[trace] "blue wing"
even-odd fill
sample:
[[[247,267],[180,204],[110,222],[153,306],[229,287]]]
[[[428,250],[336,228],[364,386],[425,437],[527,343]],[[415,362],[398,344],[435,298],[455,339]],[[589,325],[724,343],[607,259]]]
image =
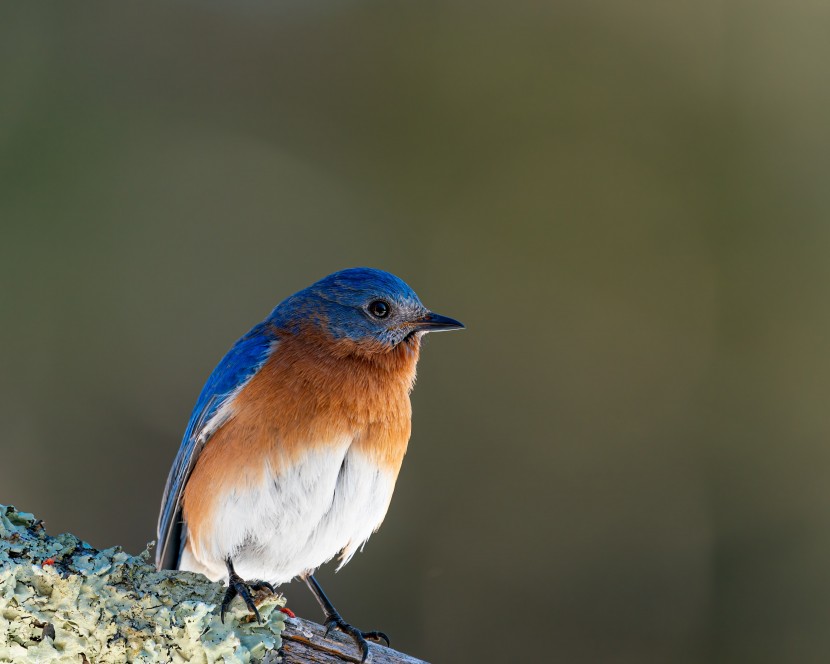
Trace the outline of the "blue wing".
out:
[[[231,348],[211,374],[200,395],[192,413],[180,447],[169,474],[162,501],[157,534],[156,564],[159,569],[176,569],[183,545],[181,514],[181,501],[185,485],[205,444],[222,423],[210,421],[229,400],[235,391],[251,378],[267,360],[276,339],[273,327],[266,321],[254,327]]]

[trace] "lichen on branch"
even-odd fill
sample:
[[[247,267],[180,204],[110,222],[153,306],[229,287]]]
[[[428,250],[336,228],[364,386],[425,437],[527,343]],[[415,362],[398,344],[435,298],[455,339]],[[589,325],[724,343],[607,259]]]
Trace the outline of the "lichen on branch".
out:
[[[222,584],[210,582],[204,576],[186,572],[158,571],[149,562],[149,551],[133,557],[117,547],[99,551],[69,533],[50,537],[35,516],[0,504],[0,662],[66,662],[96,664],[135,662],[241,663],[262,662],[267,654],[280,648],[285,615],[278,610],[285,602],[280,595],[267,598],[257,605],[264,623],[252,621],[243,602],[234,601],[223,625],[219,618],[219,606],[225,590]]]

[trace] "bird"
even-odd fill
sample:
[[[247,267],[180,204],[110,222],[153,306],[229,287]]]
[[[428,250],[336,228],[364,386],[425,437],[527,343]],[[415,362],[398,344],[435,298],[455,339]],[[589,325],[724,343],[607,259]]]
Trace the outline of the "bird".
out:
[[[323,610],[327,630],[337,629],[351,636],[360,648],[363,662],[370,656],[368,640],[390,642],[382,631],[361,631],[345,621],[324,592],[313,572],[338,555],[340,570],[380,526],[387,512],[411,434],[411,396],[423,336],[430,332],[464,329],[458,320],[429,311],[405,281],[387,271],[360,267],[336,271],[284,300],[234,344],[211,373],[196,402],[166,482],[158,522],[156,568],[193,571],[228,584],[221,606],[221,621],[234,598],[240,596],[257,620],[262,620],[251,595],[258,591],[275,593],[275,587],[297,578],[303,579]]]

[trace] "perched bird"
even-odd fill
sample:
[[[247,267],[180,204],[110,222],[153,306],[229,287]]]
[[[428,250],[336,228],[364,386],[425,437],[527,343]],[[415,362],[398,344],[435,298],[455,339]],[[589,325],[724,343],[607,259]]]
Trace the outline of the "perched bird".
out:
[[[395,275],[375,269],[355,268],[333,273],[280,303],[269,316],[237,341],[211,374],[196,403],[166,484],[158,525],[157,568],[199,571],[212,580],[227,580],[228,588],[222,606],[222,620],[229,603],[239,594],[259,620],[250,590],[269,590],[296,577],[303,578],[323,608],[328,629],[338,628],[353,637],[367,659],[369,638],[389,640],[382,632],[362,632],[345,622],[325,595],[312,572],[339,553],[341,568],[379,527],[386,514],[411,432],[410,400],[422,336],[428,332],[464,328],[459,321],[426,310],[413,290]]]

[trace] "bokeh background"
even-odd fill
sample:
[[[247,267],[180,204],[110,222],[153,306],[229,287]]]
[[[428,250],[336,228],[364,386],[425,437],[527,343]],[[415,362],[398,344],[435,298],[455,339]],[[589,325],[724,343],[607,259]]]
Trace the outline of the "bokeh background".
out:
[[[827,662],[830,658],[830,353],[830,184],[830,4],[813,0],[656,2],[600,0],[445,2],[216,0],[207,2],[3,3],[0,14],[0,500],[37,513],[53,532],[70,530],[100,547],[121,544],[135,553],[153,538],[159,497],[193,402],[206,376],[231,343],[284,297],[342,266],[369,265],[393,270],[413,285],[429,307],[467,322],[468,331],[427,339],[414,396],[414,436],[386,524],[344,571],[321,576],[343,614],[358,626],[388,630],[396,647],[435,662]],[[288,603],[307,617],[320,618],[305,588],[290,586]]]

